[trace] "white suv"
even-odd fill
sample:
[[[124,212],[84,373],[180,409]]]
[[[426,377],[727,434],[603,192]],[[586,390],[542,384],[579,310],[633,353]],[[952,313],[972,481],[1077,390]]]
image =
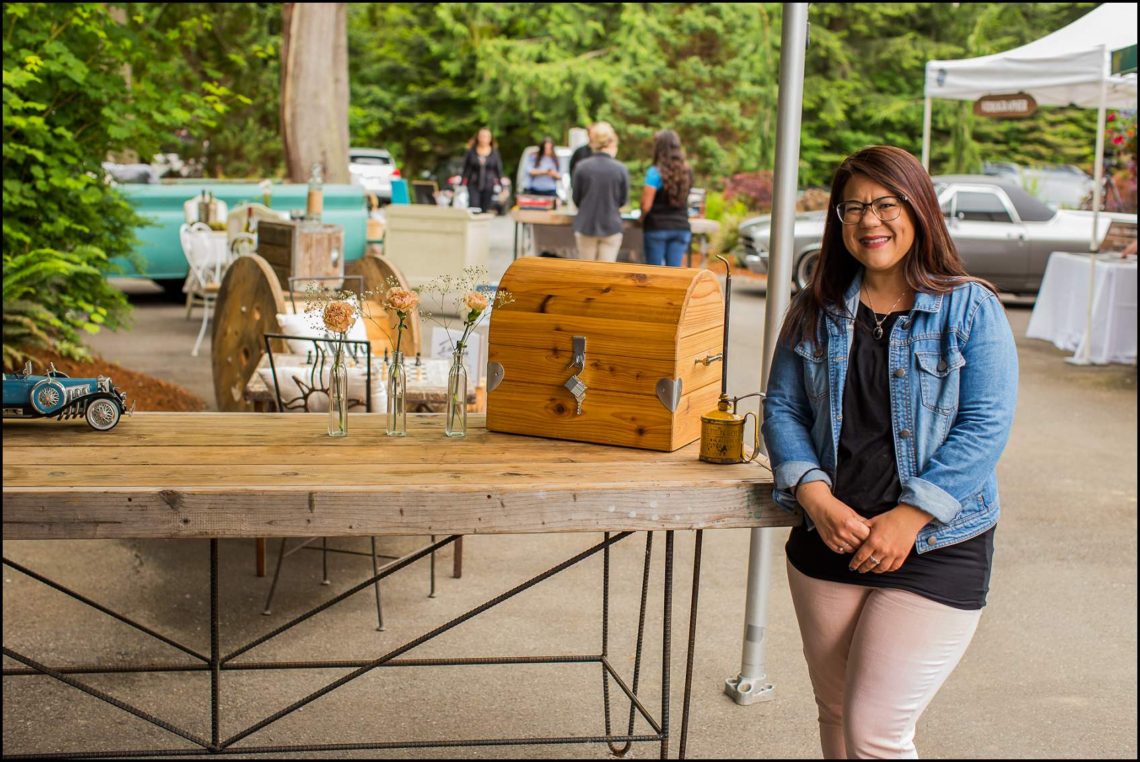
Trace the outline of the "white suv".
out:
[[[401,176],[388,150],[371,148],[349,148],[349,171],[353,182],[363,186],[367,192],[375,194],[381,203],[390,203],[392,196],[391,180]]]

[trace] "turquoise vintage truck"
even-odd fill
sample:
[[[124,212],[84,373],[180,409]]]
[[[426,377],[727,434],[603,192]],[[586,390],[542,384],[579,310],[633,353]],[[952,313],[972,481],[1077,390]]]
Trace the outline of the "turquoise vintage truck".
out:
[[[150,278],[171,294],[179,295],[189,268],[180,243],[179,228],[185,221],[184,203],[206,190],[226,204],[229,210],[245,202],[263,203],[263,192],[258,183],[247,181],[224,181],[205,179],[186,179],[147,184],[125,183],[117,186],[139,214],[150,219],[153,224],[135,229],[138,242],[137,250],[146,263],[145,272],[139,272],[125,259],[113,260],[124,267],[123,277]],[[345,261],[351,261],[363,257],[366,241],[368,210],[364,187],[352,184],[324,184],[322,222],[344,226]],[[272,184],[271,191],[271,207],[283,211],[304,210],[308,191],[307,183]]]

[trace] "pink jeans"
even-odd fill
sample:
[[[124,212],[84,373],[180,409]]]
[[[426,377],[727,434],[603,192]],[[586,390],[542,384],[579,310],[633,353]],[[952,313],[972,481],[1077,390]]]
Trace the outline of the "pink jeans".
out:
[[[965,653],[979,622],[981,610],[960,610],[903,590],[869,587],[814,579],[801,573],[788,563],[788,579],[818,709],[822,750],[825,758],[918,758],[913,738],[919,717]]]

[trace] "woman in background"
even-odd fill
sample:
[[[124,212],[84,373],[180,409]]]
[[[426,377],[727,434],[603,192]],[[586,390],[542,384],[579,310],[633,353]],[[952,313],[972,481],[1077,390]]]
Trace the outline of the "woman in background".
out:
[[[653,163],[646,175],[641,201],[645,259],[647,264],[680,267],[691,242],[691,230],[688,218],[688,196],[692,183],[692,171],[686,160],[679,136],[672,129],[664,129],[655,134]]]
[[[524,192],[528,194],[544,196],[557,196],[558,182],[561,176],[553,138],[546,135],[540,144],[537,151],[528,157],[525,164],[526,184]]]
[[[499,183],[503,173],[501,159],[494,142],[490,129],[482,128],[478,132],[465,156],[462,174],[462,184],[468,188],[469,200],[469,207],[478,208],[485,212],[491,212],[495,188]]]

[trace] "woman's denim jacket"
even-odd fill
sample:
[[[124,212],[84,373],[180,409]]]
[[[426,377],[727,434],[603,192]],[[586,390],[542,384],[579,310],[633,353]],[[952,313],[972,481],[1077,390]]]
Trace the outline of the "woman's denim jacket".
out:
[[[889,338],[890,406],[899,479],[903,489],[899,501],[920,508],[935,517],[919,533],[915,542],[919,553],[967,540],[989,529],[998,520],[999,510],[995,468],[1009,435],[1016,402],[1018,371],[1016,347],[1002,306],[992,291],[969,281],[942,295],[918,293],[911,313],[897,319]],[[836,459],[843,413],[842,400],[862,276],[861,271],[844,295],[846,313],[826,309],[820,330],[822,342],[779,343],[774,355],[764,407],[763,433],[773,469],[776,503],[789,511],[799,507],[791,491],[804,482],[823,481],[832,487],[836,477]],[[805,512],[806,527],[814,528]]]

